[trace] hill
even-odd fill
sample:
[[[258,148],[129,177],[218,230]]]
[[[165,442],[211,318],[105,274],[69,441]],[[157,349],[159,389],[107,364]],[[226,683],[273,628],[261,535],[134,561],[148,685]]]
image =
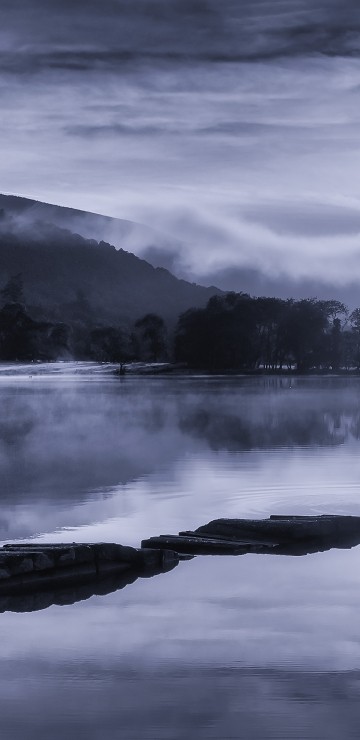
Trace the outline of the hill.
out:
[[[94,239],[98,241],[103,240],[130,252],[136,252],[139,245],[146,250],[159,247],[170,246],[165,236],[147,226],[129,220],[114,218],[96,213],[50,204],[19,196],[0,194],[0,208],[13,217],[18,225],[23,229],[31,227],[39,221],[49,223],[79,234],[85,238]],[[171,247],[176,249],[177,245],[172,243]]]
[[[113,324],[127,326],[145,314],[151,312],[161,315],[168,323],[173,324],[180,313],[194,306],[204,306],[211,296],[221,292],[215,288],[205,288],[177,278],[163,268],[156,268],[123,249],[117,249],[108,242],[87,238],[73,231],[84,222],[88,233],[92,222],[97,235],[112,219],[10,196],[0,196],[0,289],[4,286],[12,275],[22,273],[24,285],[24,301],[34,317],[67,321],[86,318],[99,325]],[[143,227],[120,220],[117,226],[119,236],[122,228],[124,236],[140,232]]]

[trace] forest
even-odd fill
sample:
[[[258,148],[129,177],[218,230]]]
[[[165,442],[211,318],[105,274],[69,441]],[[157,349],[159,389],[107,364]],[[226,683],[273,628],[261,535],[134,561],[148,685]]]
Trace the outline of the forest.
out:
[[[48,361],[62,359],[86,359],[104,362],[126,363],[134,361],[152,362],[167,361],[178,363],[193,369],[213,371],[283,372],[354,371],[360,370],[360,307],[350,312],[344,304],[336,300],[305,299],[301,300],[255,297],[242,293],[229,292],[211,297],[205,308],[192,308],[181,314],[175,325],[168,325],[162,317],[154,313],[146,313],[131,324],[125,324],[120,315],[118,325],[107,325],[95,322],[93,312],[89,312],[86,295],[76,295],[72,316],[65,321],[57,321],[35,318],[25,301],[23,276],[19,273],[10,277],[0,292],[0,361]]]

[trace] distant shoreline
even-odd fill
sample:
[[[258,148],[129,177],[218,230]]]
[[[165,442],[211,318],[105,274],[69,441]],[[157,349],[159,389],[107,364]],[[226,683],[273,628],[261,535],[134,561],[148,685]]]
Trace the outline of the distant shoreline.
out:
[[[360,370],[354,368],[347,370],[318,369],[302,371],[294,369],[265,369],[261,368],[253,370],[234,368],[224,368],[214,369],[193,367],[187,366],[183,363],[172,363],[168,362],[156,363],[137,362],[131,363],[123,363],[121,371],[118,363],[110,363],[85,360],[67,360],[51,361],[31,360],[27,361],[0,361],[0,379],[11,376],[26,377],[40,377],[48,375],[55,377],[67,376],[71,373],[75,376],[122,378],[128,376],[133,377],[148,376],[152,377],[157,376],[195,376],[251,377],[360,377]]]

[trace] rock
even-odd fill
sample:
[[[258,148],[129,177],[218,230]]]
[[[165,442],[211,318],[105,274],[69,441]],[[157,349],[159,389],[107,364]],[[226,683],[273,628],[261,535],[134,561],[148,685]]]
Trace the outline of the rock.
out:
[[[64,552],[57,557],[56,560],[56,565],[58,566],[62,566],[73,565],[76,559],[75,550],[74,548],[70,548]]]
[[[17,575],[25,573],[29,573],[33,571],[33,562],[31,557],[29,557],[27,553],[14,551],[10,553],[4,553],[0,551],[0,569],[8,570],[11,576]]]
[[[0,613],[5,611],[28,612],[47,608],[52,605],[67,605],[98,595],[108,594],[135,582],[139,577],[148,578],[158,575],[176,566],[179,561],[179,555],[167,551],[151,550],[138,553],[146,558],[147,567],[133,567],[125,563],[114,563],[108,560],[100,560],[100,570],[96,571],[95,564],[84,563],[80,564],[76,563],[71,567],[56,567],[52,570],[39,571],[31,573],[26,576],[10,577],[8,586],[3,588],[0,582]],[[150,568],[149,552],[153,554],[153,564]]]
[[[126,563],[134,565],[140,563],[139,551],[134,548],[113,543],[98,543],[90,545],[98,561],[109,561],[113,562]]]
[[[39,552],[33,556],[33,566],[35,571],[41,571],[45,570],[54,569],[54,559],[47,553],[43,553]]]
[[[325,515],[324,516],[294,517],[285,518],[273,517],[263,520],[229,519],[222,519],[214,520],[196,530],[194,534],[219,535],[228,539],[240,540],[242,539],[272,542],[274,544],[279,544],[302,540],[327,538],[332,537],[342,537],[352,535],[360,535],[360,517]]]
[[[179,564],[180,557],[179,552],[162,547],[162,548],[147,546],[143,547],[137,551],[138,553],[139,563],[142,569],[153,572],[162,572],[171,570]]]
[[[180,553],[190,553],[196,555],[237,555],[249,553],[262,553],[288,555],[302,555],[312,552],[324,551],[333,547],[341,548],[352,547],[360,543],[360,517],[330,515],[316,516],[284,516],[276,515],[264,520],[238,519],[216,519],[200,527],[194,531],[184,531],[176,535],[162,535],[158,537],[152,537],[142,542],[142,547],[165,549],[170,548]]]
[[[170,548],[178,553],[210,555],[213,554],[219,554],[234,555],[243,554],[250,551],[255,546],[251,545],[246,545],[232,541],[228,541],[219,537],[215,539],[208,537],[197,537],[193,534],[190,536],[172,536],[164,535],[143,540],[141,544],[143,548],[158,548],[164,551]]]

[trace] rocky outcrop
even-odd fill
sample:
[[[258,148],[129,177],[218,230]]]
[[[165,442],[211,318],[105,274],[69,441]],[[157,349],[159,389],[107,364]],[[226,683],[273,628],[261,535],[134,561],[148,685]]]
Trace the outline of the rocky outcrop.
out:
[[[239,555],[253,552],[260,553],[291,555],[300,555],[330,549],[334,547],[343,548],[352,547],[360,543],[360,517],[331,515],[317,516],[275,516],[262,520],[234,519],[217,519],[192,531],[180,532],[178,536],[166,535],[150,538],[142,542],[142,547],[159,548],[170,548],[176,552],[202,555],[217,554]]]
[[[179,561],[178,557],[172,558],[166,557],[163,562],[157,557],[158,565],[150,566],[149,562],[145,568],[140,569],[131,567],[125,570],[115,570],[111,573],[94,576],[87,575],[86,580],[80,573],[78,579],[74,578],[68,579],[58,579],[56,573],[45,581],[33,583],[31,587],[23,588],[9,588],[0,592],[0,613],[10,611],[19,613],[42,610],[54,605],[61,606],[70,605],[90,598],[95,595],[102,596],[120,590],[133,583],[139,578],[148,578],[158,575],[175,567]],[[70,576],[71,569],[67,572]]]
[[[70,604],[97,594],[104,594],[120,589],[141,577],[151,577],[170,570],[177,566],[181,559],[188,559],[196,555],[241,555],[253,553],[279,555],[303,555],[335,548],[350,548],[360,543],[360,517],[326,515],[322,516],[275,516],[262,520],[232,519],[217,519],[192,531],[181,532],[177,535],[163,535],[143,540],[140,549],[109,543],[58,544],[30,543],[9,544],[0,548],[0,611],[31,611],[45,608],[53,604]]]
[[[173,551],[154,549],[137,549],[112,543],[82,544],[53,544],[25,543],[4,545],[0,550],[0,595],[38,590],[42,588],[91,582],[101,579],[112,574],[122,574],[147,575],[153,572],[163,572],[176,566],[179,561],[179,555]]]

